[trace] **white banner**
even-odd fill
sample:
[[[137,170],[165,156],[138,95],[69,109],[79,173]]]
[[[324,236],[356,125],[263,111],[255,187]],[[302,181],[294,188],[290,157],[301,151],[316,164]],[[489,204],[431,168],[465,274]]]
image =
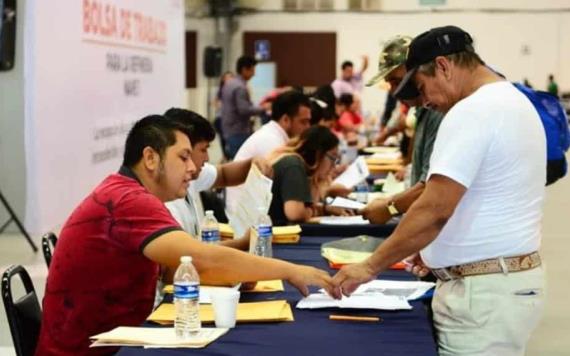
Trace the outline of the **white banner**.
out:
[[[170,107],[183,105],[185,69],[184,56],[184,5],[182,0],[31,0],[27,3],[25,43],[25,130],[27,177],[26,226],[34,234],[43,233],[63,223],[78,203],[107,175],[117,171],[121,164],[125,137],[133,122],[149,114],[160,114]]]

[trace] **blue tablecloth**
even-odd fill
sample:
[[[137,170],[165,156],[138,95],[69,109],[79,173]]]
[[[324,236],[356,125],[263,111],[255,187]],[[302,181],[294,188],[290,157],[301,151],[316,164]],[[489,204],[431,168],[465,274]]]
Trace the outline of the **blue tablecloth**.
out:
[[[164,356],[169,355],[220,355],[250,356],[263,355],[280,356],[300,355],[331,356],[335,355],[358,356],[384,355],[405,356],[428,356],[437,354],[431,326],[423,302],[412,302],[413,310],[405,311],[353,310],[324,309],[314,310],[302,310],[294,308],[301,295],[293,288],[286,284],[285,292],[275,293],[242,293],[241,301],[253,301],[275,299],[287,299],[293,308],[295,322],[240,324],[216,341],[203,349],[145,349],[130,347],[124,347],[116,354],[121,356],[142,355]],[[330,271],[325,260],[320,255],[320,244],[334,239],[319,237],[302,237],[299,245],[275,245],[274,250],[275,257],[302,264],[307,264]],[[384,320],[380,323],[335,321],[329,320],[329,314],[371,315],[379,316]],[[382,274],[382,278],[389,279],[412,280],[412,275],[402,271],[388,271]]]
[[[315,224],[308,223],[304,224],[301,224],[302,232],[303,236],[319,236],[342,237],[351,237],[361,235],[365,235],[377,237],[386,237],[390,235],[396,227],[397,223],[391,223],[379,225],[375,224],[351,225],[337,225]]]

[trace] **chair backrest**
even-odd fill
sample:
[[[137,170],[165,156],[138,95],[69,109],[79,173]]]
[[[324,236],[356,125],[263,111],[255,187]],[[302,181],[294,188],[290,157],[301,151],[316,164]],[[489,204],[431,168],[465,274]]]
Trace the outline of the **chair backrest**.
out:
[[[19,265],[9,267],[3,274],[1,285],[2,297],[15,349],[17,356],[30,356],[34,355],[38,340],[40,330],[42,314],[36,293],[30,277],[26,270]],[[18,274],[25,288],[25,295],[14,301],[11,284],[12,278]]]
[[[45,261],[48,268],[49,270],[49,268],[51,261],[54,248],[55,249],[57,241],[57,237],[54,232],[50,232],[45,234],[42,236],[42,249]]]

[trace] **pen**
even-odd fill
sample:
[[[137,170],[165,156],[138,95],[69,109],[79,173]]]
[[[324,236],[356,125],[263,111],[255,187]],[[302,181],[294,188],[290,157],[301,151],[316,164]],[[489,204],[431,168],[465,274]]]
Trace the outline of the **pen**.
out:
[[[371,317],[359,316],[339,315],[330,315],[329,318],[330,320],[349,321],[355,321],[376,322],[380,322],[381,319],[378,317]]]

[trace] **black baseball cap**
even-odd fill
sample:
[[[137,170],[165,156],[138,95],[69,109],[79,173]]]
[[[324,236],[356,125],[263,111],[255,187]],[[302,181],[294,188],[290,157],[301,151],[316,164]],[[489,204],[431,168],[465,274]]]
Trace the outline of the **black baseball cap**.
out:
[[[446,26],[434,28],[419,35],[412,40],[405,65],[406,65],[407,72],[394,94],[399,99],[412,99],[420,95],[412,79],[420,65],[430,62],[439,56],[443,56],[466,51],[470,52],[474,52],[471,36],[460,28],[455,26]]]

